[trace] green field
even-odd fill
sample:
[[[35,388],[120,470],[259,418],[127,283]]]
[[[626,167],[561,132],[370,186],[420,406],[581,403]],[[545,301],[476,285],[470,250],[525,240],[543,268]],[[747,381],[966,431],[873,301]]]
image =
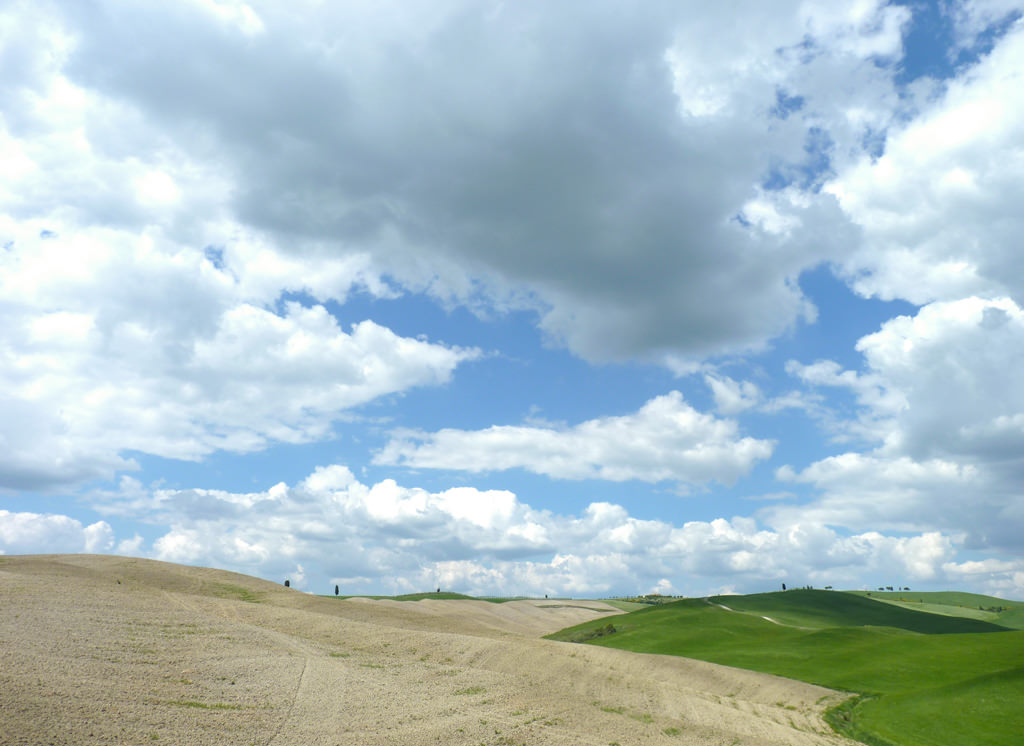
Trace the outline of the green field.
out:
[[[947,607],[959,601],[951,597],[888,604],[862,594],[806,590],[777,593],[693,599],[643,609],[611,619],[616,632],[594,637],[596,629],[608,625],[607,618],[563,630],[551,638],[650,653],[680,655],[789,677],[863,695],[829,714],[830,721],[842,732],[870,744],[900,746],[1018,746],[1024,727],[1024,631],[966,615],[930,613],[904,607],[916,603]],[[1006,621],[1015,621],[1014,609],[1024,605],[985,597],[971,597],[973,607],[1008,606]]]
[[[647,608],[649,608],[650,604],[621,599],[601,599],[606,603],[620,610],[629,612]]]
[[[324,597],[341,599],[356,598],[366,598],[374,600],[417,601],[430,599],[435,600],[475,600],[493,603],[503,603],[515,600],[522,600],[527,597],[476,597],[459,593],[443,592],[425,592],[392,596],[386,595],[369,595],[365,594],[353,595],[325,595]]]
[[[901,591],[889,592],[866,591],[854,593],[903,607],[939,614],[972,618],[988,621],[1007,627],[1024,630],[1024,603],[975,594],[959,592],[919,592]]]

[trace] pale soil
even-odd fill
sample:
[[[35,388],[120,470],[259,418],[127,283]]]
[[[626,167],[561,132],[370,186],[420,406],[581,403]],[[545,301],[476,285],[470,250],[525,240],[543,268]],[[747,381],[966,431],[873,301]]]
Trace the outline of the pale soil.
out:
[[[471,601],[391,602],[314,597],[267,582],[225,572],[117,557],[69,555],[0,558],[0,744],[226,744],[288,746],[399,744],[595,744],[706,744],[719,746],[853,744],[832,735],[820,712],[843,695],[802,683],[681,658],[646,655],[539,639],[567,625],[618,612],[601,602],[521,601],[499,604]]]

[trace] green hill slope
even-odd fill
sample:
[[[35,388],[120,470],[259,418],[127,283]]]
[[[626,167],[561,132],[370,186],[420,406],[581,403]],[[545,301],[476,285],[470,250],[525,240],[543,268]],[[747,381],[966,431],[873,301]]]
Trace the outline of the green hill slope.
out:
[[[977,677],[939,688],[922,690],[863,701],[858,705],[857,720],[870,725],[873,733],[893,744],[913,743],[928,746],[946,746],[950,744],[1009,744],[1020,743],[1023,724],[1019,708],[1024,699],[1024,669],[1018,668]],[[906,740],[906,733],[912,734],[913,741]]]
[[[332,596],[326,594],[321,597],[338,599],[365,598],[373,600],[388,600],[412,602],[426,600],[470,600],[485,601],[493,603],[504,603],[515,600],[521,600],[527,597],[476,597],[455,592],[426,592],[406,594],[393,596],[387,595],[362,594],[357,596],[347,595]]]
[[[615,632],[591,639],[595,622],[570,628],[550,636],[556,640],[585,640],[592,644],[651,653],[679,655],[781,675],[865,695],[833,714],[833,723],[847,733],[869,743],[899,746],[973,746],[982,743],[992,746],[1016,746],[1024,729],[1024,711],[1019,706],[1022,682],[1020,671],[1024,665],[1024,631],[1011,630],[980,620],[924,613],[853,594],[804,590],[781,593],[695,599],[640,610],[614,619]],[[984,707],[971,701],[984,699]]]
[[[880,592],[850,592],[850,593],[895,605],[941,615],[965,617],[987,621],[1006,627],[1017,629],[1024,629],[1024,603],[983,595],[959,592],[914,592],[908,591]]]
[[[920,609],[891,604],[880,604],[870,598],[843,592],[826,592],[800,589],[781,593],[771,593],[743,596],[713,597],[710,601],[724,605],[734,610],[766,616],[779,622],[799,626],[822,627],[847,626],[885,626],[928,634],[939,634],[1005,631],[1006,628],[990,621],[929,613],[921,613]]]

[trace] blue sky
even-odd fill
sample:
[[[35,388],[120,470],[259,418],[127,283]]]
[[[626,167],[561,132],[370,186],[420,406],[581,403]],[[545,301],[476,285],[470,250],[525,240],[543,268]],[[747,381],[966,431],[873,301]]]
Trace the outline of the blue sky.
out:
[[[361,4],[217,0],[124,3],[16,3],[0,12],[0,553],[111,552],[237,570],[316,592],[395,593],[441,587],[480,595],[758,592],[782,586],[958,588],[1024,599],[1024,270],[1019,236],[1024,235],[1024,5],[1018,2],[853,2],[572,4],[441,1]]]

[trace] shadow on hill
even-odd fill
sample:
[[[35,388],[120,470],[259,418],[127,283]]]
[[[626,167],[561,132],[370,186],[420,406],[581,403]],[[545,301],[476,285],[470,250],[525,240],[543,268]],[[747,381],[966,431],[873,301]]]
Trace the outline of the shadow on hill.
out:
[[[1007,627],[976,619],[946,616],[908,609],[845,592],[799,589],[788,591],[742,596],[720,596],[709,599],[714,603],[725,605],[734,610],[770,617],[784,624],[812,627],[877,626],[895,628],[925,634],[946,634],[1000,632],[1010,631]]]

